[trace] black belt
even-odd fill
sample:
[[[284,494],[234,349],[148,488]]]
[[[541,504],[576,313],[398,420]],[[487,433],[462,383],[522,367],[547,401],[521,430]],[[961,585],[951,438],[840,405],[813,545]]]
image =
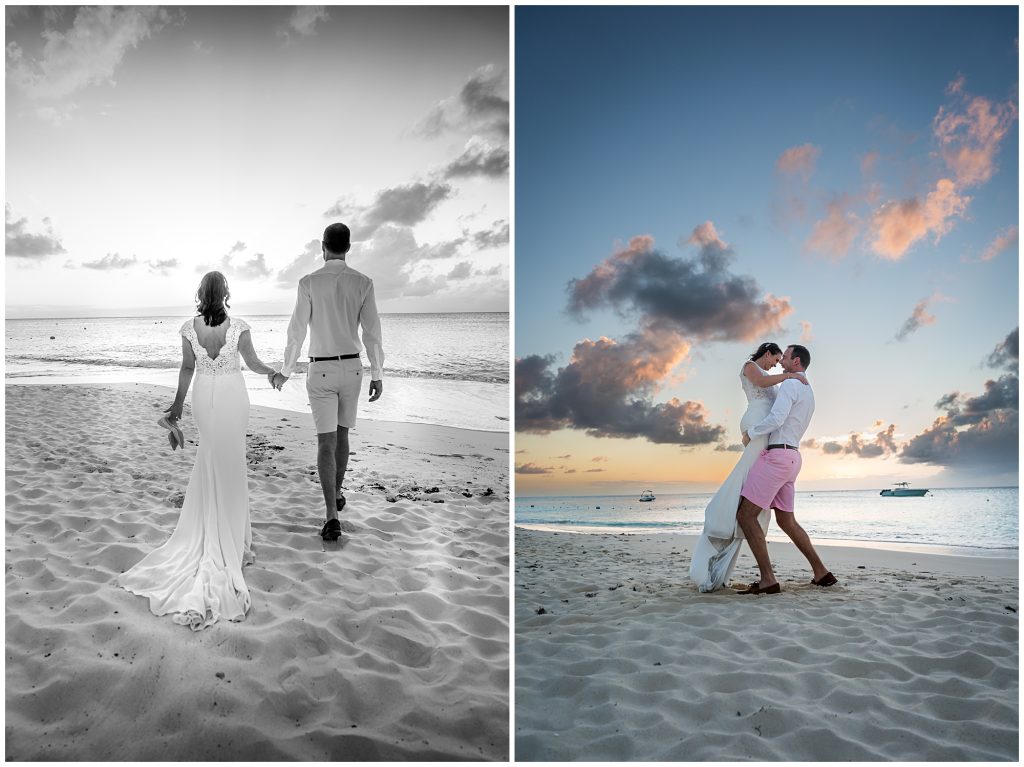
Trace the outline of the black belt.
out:
[[[341,355],[322,357],[310,357],[309,362],[332,361],[337,360],[356,359],[361,356],[358,354],[349,354],[345,355]]]
[[[776,449],[783,449],[798,450],[797,446],[793,446],[786,444],[771,444],[767,445],[767,450]]]

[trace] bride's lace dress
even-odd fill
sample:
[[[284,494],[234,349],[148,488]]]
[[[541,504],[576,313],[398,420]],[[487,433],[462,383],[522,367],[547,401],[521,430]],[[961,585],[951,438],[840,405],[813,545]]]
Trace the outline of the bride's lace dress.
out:
[[[196,358],[191,409],[198,429],[198,450],[178,521],[170,539],[118,578],[118,584],[132,593],[149,598],[150,610],[156,615],[172,614],[173,621],[200,630],[222,619],[242,621],[252,602],[242,574],[242,566],[252,562],[251,534],[246,467],[246,430],[250,403],[239,363],[238,340],[242,332],[249,329],[246,323],[232,317],[220,352],[213,359],[199,341],[191,319],[179,331],[190,343]]]
[[[767,444],[768,435],[751,438],[738,462],[710,502],[706,510],[704,527],[695,547],[689,578],[698,584],[699,592],[709,592],[718,589],[726,582],[735,564],[744,537],[736,516],[743,484],[751,467]],[[740,377],[743,390],[748,402],[748,406],[740,421],[741,433],[763,420],[769,413],[774,403],[778,386],[757,387],[741,371]],[[763,510],[757,519],[766,532],[770,518],[770,510]],[[769,375],[766,371],[755,365],[762,375]]]

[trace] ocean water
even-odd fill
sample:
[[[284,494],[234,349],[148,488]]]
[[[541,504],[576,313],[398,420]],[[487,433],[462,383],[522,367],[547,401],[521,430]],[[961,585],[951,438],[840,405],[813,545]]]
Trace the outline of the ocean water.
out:
[[[813,540],[830,540],[871,544],[886,548],[911,549],[922,546],[998,556],[1017,556],[1019,536],[1019,487],[933,489],[920,498],[881,497],[878,490],[797,492],[796,516]],[[534,528],[589,533],[606,532],[699,534],[703,525],[704,511],[713,494],[660,494],[655,501],[641,503],[636,496],[517,497],[515,503],[515,524]],[[788,540],[773,522],[768,533],[769,540]]]
[[[360,402],[360,418],[428,423],[488,431],[509,430],[509,315],[505,313],[431,313],[427,314],[381,314],[385,355],[384,396],[375,403]],[[50,383],[143,382],[176,387],[181,357],[181,340],[178,330],[188,317],[9,319],[5,321],[5,383]],[[305,390],[306,361],[280,393],[269,388],[265,378],[244,370],[252,403],[309,413]],[[289,315],[252,316],[238,315],[250,325],[254,346],[261,361],[274,366],[282,361]],[[299,360],[307,356],[308,337]]]

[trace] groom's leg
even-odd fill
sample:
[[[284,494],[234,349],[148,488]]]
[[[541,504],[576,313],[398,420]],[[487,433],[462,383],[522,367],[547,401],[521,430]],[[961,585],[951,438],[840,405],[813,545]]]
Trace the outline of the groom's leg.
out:
[[[812,567],[814,580],[820,580],[828,571],[820,559],[807,533],[797,521],[793,512],[777,509],[775,514],[778,525],[790,538]]]
[[[338,426],[337,431],[337,442],[335,455],[336,467],[336,497],[340,497],[343,493],[343,486],[348,464],[350,451],[349,438],[349,428],[342,426]]]
[[[737,513],[737,518],[746,540],[757,563],[761,575],[760,586],[764,588],[769,587],[778,582],[774,573],[768,551],[766,540],[758,520],[762,508],[745,497],[741,496],[740,503]]]
[[[317,434],[318,442],[317,464],[319,478],[326,507],[326,516],[328,520],[338,518],[336,507],[336,475],[337,469],[336,458],[338,438],[336,430]]]

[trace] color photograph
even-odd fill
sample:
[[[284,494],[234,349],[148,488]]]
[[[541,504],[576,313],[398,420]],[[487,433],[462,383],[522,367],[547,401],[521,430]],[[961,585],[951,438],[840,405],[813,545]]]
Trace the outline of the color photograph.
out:
[[[17,761],[442,760],[506,761],[509,757],[510,591],[510,13],[508,7],[197,6],[10,6],[6,7],[6,290],[5,294],[6,758]]]
[[[515,8],[514,93],[515,137],[514,534],[515,754],[518,761],[631,761],[1018,760],[1019,172],[1018,7],[520,7]]]

